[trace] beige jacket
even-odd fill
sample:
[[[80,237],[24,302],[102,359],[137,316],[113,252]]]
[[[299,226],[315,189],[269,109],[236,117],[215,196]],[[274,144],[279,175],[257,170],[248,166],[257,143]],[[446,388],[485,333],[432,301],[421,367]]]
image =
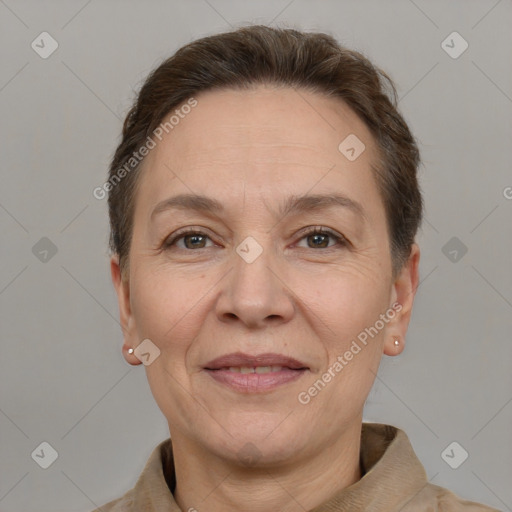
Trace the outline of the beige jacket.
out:
[[[402,430],[388,425],[369,423],[363,423],[361,439],[361,460],[364,476],[356,483],[340,491],[334,496],[310,512],[499,512],[498,510],[477,503],[464,500],[447,490],[428,482],[424,468],[416,456],[406,434]],[[122,497],[99,508],[93,512],[183,512],[176,503],[170,490],[175,488],[175,479],[171,439],[167,439],[155,448],[135,486]]]

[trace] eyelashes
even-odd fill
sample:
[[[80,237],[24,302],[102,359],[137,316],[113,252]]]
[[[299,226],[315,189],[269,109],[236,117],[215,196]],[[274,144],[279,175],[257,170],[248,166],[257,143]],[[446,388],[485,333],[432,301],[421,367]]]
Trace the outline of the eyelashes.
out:
[[[213,243],[212,238],[205,232],[198,229],[185,228],[178,231],[163,241],[162,248],[167,251],[175,249],[185,251],[193,252],[212,247],[204,245],[209,241]],[[328,228],[320,226],[317,226],[304,229],[297,235],[299,242],[314,236],[314,241],[312,245],[305,247],[307,249],[317,250],[322,249],[329,249],[346,247],[349,243],[347,239],[342,235]],[[177,244],[183,240],[185,246],[180,248]],[[335,243],[330,245],[329,239]],[[188,247],[187,242],[192,242]],[[327,240],[327,245],[324,244]]]
[[[314,237],[326,239],[330,238],[335,241],[335,245],[328,245],[326,247],[319,245],[314,245],[311,247],[306,247],[313,249],[324,249],[333,247],[338,246],[346,246],[348,242],[344,236],[330,229],[322,227],[315,227],[305,232],[301,233],[300,240],[306,239],[310,237]]]
[[[187,239],[188,237],[192,237],[205,239],[209,239],[211,240],[209,236],[201,231],[190,230],[188,231],[182,232],[175,235],[168,239],[164,243],[164,248],[169,249],[176,245],[176,242]],[[185,248],[187,250],[197,250],[197,246],[195,249]],[[203,246],[198,248],[204,248]]]

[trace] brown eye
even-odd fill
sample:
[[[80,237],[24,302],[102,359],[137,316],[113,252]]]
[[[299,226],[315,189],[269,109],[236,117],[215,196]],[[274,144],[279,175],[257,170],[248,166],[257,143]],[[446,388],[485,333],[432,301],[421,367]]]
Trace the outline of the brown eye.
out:
[[[169,249],[174,246],[175,246],[179,249],[189,250],[202,249],[207,247],[206,242],[211,239],[205,234],[200,232],[192,231],[182,233],[178,234],[173,237],[165,242],[164,247],[165,249]]]
[[[344,237],[332,231],[328,230],[324,228],[322,229],[316,228],[309,232],[304,234],[300,240],[307,239],[307,248],[319,249],[330,248],[336,246],[342,246],[346,245],[346,241]]]
[[[190,234],[192,235],[187,235],[183,237],[184,244],[187,249],[191,249],[202,248],[206,245],[205,244],[207,237],[200,234]]]
[[[329,246],[329,239],[330,235],[322,233],[316,233],[307,236],[309,243],[309,247],[316,248],[324,248]]]

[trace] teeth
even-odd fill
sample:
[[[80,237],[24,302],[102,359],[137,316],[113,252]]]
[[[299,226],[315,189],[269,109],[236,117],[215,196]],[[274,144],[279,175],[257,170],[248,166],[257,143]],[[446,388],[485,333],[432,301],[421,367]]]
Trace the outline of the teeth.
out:
[[[230,371],[244,374],[255,373],[261,374],[273,372],[278,372],[282,370],[282,366],[263,366],[259,367],[229,367]]]

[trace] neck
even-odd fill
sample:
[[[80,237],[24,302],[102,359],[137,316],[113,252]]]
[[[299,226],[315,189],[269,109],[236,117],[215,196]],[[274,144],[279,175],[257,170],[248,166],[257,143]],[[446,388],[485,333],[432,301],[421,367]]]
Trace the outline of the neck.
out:
[[[270,510],[279,510],[283,512],[302,512],[313,509],[327,501],[338,492],[358,481],[362,477],[359,463],[361,424],[356,422],[352,427],[339,436],[334,444],[327,445],[308,458],[297,458],[294,462],[264,468],[260,467],[248,468],[223,459],[217,455],[198,447],[189,440],[176,433],[172,434],[176,484],[174,499],[183,511],[207,510],[211,512],[266,512]]]

